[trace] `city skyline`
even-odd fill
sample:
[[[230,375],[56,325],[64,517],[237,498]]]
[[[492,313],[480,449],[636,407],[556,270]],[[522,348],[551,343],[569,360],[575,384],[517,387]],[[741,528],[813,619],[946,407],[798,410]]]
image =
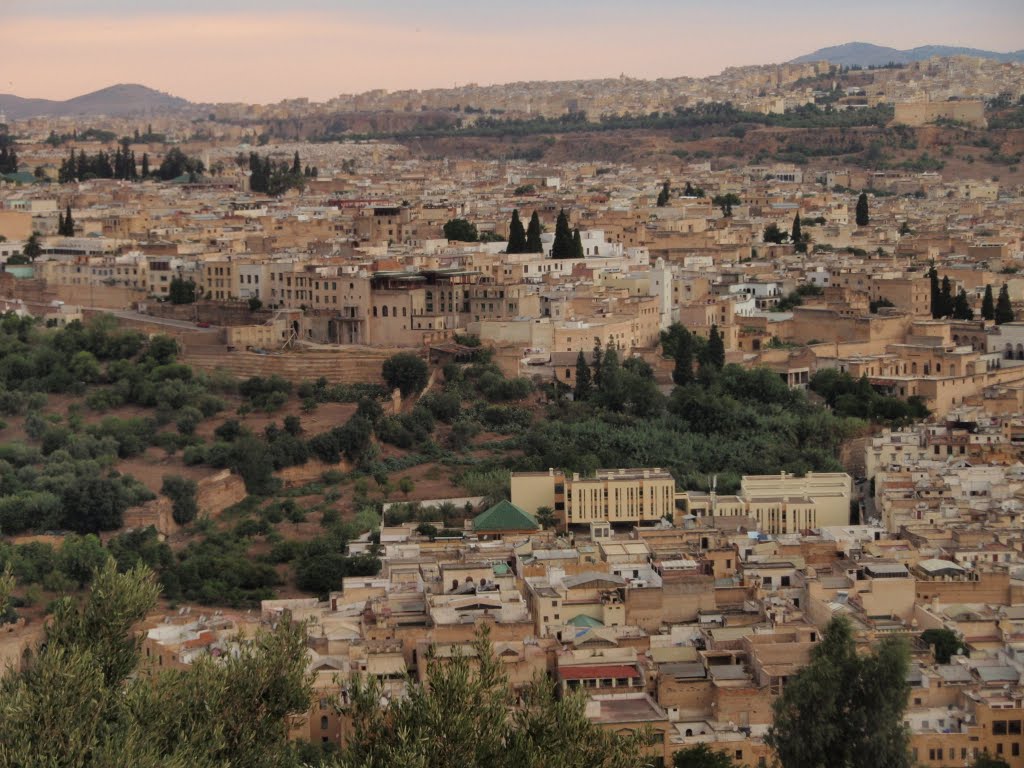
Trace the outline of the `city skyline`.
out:
[[[59,0],[40,3],[12,0],[7,10],[9,71],[0,81],[0,91],[33,98],[65,99],[121,82],[137,82],[197,102],[271,102],[304,96],[319,102],[338,95],[382,88],[389,90],[444,88],[471,83],[482,85],[529,80],[568,80],[626,76],[648,78],[715,75],[726,67],[784,62],[827,46],[858,40],[904,49],[931,43],[1010,51],[1021,47],[1016,19],[1024,24],[1024,8],[1008,0],[983,0],[967,9],[955,2],[922,3],[870,0],[856,4],[783,2],[770,8],[745,0],[718,11],[696,3],[653,0],[632,7],[624,20],[621,4],[568,2],[552,9],[532,0],[519,4],[514,11],[496,6],[475,7],[468,13],[446,0],[426,7],[406,1],[390,4],[386,12],[363,5],[301,0],[284,13],[265,0],[243,3],[233,0],[150,2],[143,11],[124,0],[94,0],[85,4]],[[41,50],[60,51],[60,55],[40,56]]]

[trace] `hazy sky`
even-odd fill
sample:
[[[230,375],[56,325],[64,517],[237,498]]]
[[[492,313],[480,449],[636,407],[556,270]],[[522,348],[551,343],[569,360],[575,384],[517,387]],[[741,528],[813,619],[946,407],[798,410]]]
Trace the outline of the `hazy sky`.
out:
[[[825,46],[857,40],[901,48],[930,44],[960,45],[1003,51],[1024,48],[1024,0],[738,0],[716,3],[703,0],[523,0],[497,3],[486,0],[157,0],[0,0],[4,28],[0,73],[0,91],[24,96],[64,99],[119,82],[137,82],[195,101],[271,102],[301,95],[315,100],[376,88],[397,89],[613,76],[660,77],[715,74],[727,66],[784,61]]]

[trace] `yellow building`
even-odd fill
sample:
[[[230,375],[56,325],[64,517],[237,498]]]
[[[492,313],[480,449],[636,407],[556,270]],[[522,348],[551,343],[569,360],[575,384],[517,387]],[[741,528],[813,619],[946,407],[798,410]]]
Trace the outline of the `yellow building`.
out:
[[[584,479],[577,474],[568,479],[564,473],[552,469],[547,472],[525,473],[512,473],[511,492],[513,504],[532,513],[543,505],[554,509],[562,527],[605,521],[622,524],[658,521],[663,518],[671,520],[675,518],[675,482],[669,471],[658,468],[639,468],[635,469],[603,469],[596,472],[594,477]]]

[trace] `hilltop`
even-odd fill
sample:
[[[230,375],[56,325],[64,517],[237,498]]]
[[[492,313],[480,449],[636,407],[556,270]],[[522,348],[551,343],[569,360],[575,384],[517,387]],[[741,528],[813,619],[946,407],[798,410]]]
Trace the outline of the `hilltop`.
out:
[[[100,115],[115,116],[135,115],[182,108],[190,105],[189,101],[137,84],[118,84],[63,101],[20,97],[12,94],[0,94],[0,110],[11,119],[21,119],[34,117],[96,116]]]
[[[862,42],[852,42],[840,45],[822,48],[792,60],[792,63],[805,63],[824,60],[836,65],[847,66],[883,66],[890,63],[903,64],[926,60],[933,57],[968,56],[999,61],[1024,61],[1024,50],[1003,53],[964,47],[937,45],[928,45],[904,50]]]

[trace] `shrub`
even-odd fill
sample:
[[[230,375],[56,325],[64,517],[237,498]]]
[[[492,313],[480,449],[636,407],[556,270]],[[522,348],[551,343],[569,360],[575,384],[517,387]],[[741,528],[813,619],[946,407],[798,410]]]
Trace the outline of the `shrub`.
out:
[[[426,386],[428,379],[428,368],[426,363],[413,353],[399,353],[387,359],[383,364],[382,373],[384,379],[392,389],[399,389],[404,398],[420,391]]]
[[[198,512],[197,499],[197,486],[196,482],[178,475],[164,475],[160,492],[172,500],[172,514],[174,521],[180,525],[185,525],[191,522],[196,516]]]

